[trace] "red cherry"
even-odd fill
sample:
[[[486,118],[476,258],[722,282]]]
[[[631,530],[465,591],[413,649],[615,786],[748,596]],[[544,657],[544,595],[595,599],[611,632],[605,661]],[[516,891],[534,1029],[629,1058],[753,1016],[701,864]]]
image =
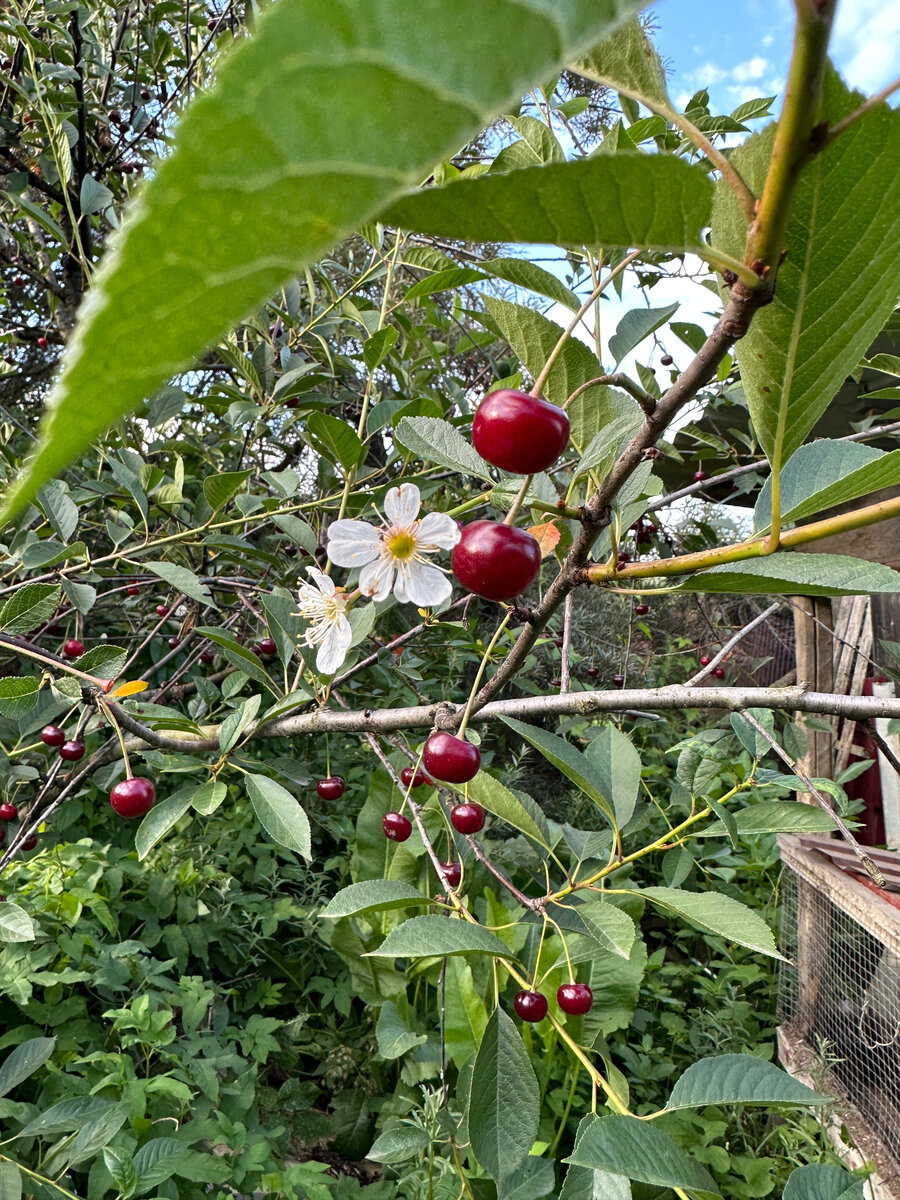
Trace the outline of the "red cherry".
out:
[[[133,777],[124,780],[115,785],[110,794],[110,803],[114,811],[121,817],[130,819],[141,817],[153,807],[156,797],[155,787],[149,778]]]
[[[467,835],[474,834],[483,829],[485,822],[485,809],[480,805],[473,802],[465,802],[452,808],[450,816],[451,822],[454,827],[459,833]]]
[[[589,1011],[593,1002],[593,994],[591,989],[587,984],[571,983],[559,987],[557,993],[557,1002],[562,1011],[570,1015],[583,1015]]]
[[[18,814],[18,809],[16,805],[9,802],[0,803],[0,820],[5,821],[9,821],[15,819]]]
[[[285,406],[292,409],[297,407],[299,403],[299,397],[293,397],[285,400]]]
[[[44,336],[39,336],[37,339],[37,343],[38,347],[43,349],[48,347],[48,339]]]
[[[480,770],[481,757],[478,748],[466,741],[446,732],[436,731],[429,735],[425,743],[423,754],[423,764],[432,778],[448,782],[463,783],[470,781]]]
[[[140,586],[132,584],[126,588],[126,594],[129,596],[136,596],[140,594]]]
[[[83,655],[85,650],[84,643],[77,639],[70,639],[65,642],[63,648],[63,653],[65,657],[72,659],[76,659]]]
[[[261,638],[257,644],[260,655],[264,657],[273,657],[277,652],[277,645],[273,638]]]
[[[705,667],[709,665],[712,660],[710,656],[705,655],[700,658],[700,666]]]
[[[298,547],[292,543],[288,543],[283,549],[285,556],[289,558],[293,558],[297,556],[298,552]]]
[[[641,616],[646,615],[649,611],[649,605],[642,603],[635,605],[634,611],[636,615]]]
[[[624,564],[628,563],[631,559],[630,553],[624,551],[620,551],[617,558],[618,564]]]
[[[548,1002],[545,996],[538,992],[522,990],[518,992],[514,999],[513,1005],[516,1013],[523,1021],[534,1023],[540,1022],[546,1016],[548,1009]]]
[[[599,677],[599,668],[595,666],[587,667],[586,675],[587,673],[588,677],[593,679]]]
[[[382,824],[383,832],[388,839],[397,842],[405,842],[412,834],[412,825],[408,818],[398,812],[387,812],[383,818]]]
[[[65,741],[59,749],[59,756],[66,761],[78,761],[85,755],[85,744],[76,740]]]
[[[318,781],[317,786],[317,792],[320,798],[327,800],[337,800],[343,795],[346,789],[346,785],[344,779],[340,776],[329,776]]]
[[[414,771],[412,767],[404,767],[400,773],[400,778],[403,785],[408,788],[418,788],[432,782],[424,771]]]
[[[175,649],[180,646],[181,643],[179,637],[172,635],[168,640],[168,644],[171,649]]]
[[[694,481],[698,483],[704,481],[708,479],[707,473],[702,470],[698,470],[694,475]]]
[[[475,450],[489,463],[511,473],[526,475],[546,470],[559,458],[569,440],[570,426],[569,419],[563,410],[544,400],[513,389],[501,389],[490,393],[481,403],[473,420],[472,435]]]
[[[723,667],[716,667],[713,673],[716,678],[721,680],[725,678],[726,672]]]
[[[510,599],[524,592],[538,575],[541,562],[541,549],[536,539],[523,529],[491,521],[476,521],[464,527],[459,541],[452,551],[451,562],[453,572],[460,584],[468,590],[484,598],[497,601]]]
[[[615,674],[612,679],[613,686],[617,688],[622,688],[625,682],[625,678],[622,674]]]
[[[40,737],[43,743],[48,746],[57,748],[63,745],[66,740],[66,735],[62,729],[53,725],[47,725],[41,730]]]
[[[665,366],[669,366],[673,365],[674,360],[671,355],[665,355],[660,358],[661,365]]]
[[[156,606],[155,611],[159,617],[166,617],[170,615],[170,609],[167,605],[160,604]]]
[[[22,848],[27,851],[33,850],[37,845],[38,840],[36,834],[31,834],[22,842]]]
[[[199,657],[201,662],[208,665],[214,661],[214,652],[210,650],[203,650]]]
[[[457,888],[461,881],[461,864],[458,862],[443,862],[440,864],[448,884],[451,888]]]

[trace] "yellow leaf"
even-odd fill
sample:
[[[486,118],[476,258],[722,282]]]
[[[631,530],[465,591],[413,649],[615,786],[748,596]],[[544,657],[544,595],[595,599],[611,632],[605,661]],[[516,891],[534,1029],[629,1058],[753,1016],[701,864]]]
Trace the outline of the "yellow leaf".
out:
[[[552,521],[531,527],[528,531],[539,542],[542,558],[546,557],[554,551],[561,537],[560,531]]]
[[[147,689],[149,685],[146,681],[140,680],[125,682],[117,686],[110,694],[111,697],[115,697],[122,698],[140,693]]]

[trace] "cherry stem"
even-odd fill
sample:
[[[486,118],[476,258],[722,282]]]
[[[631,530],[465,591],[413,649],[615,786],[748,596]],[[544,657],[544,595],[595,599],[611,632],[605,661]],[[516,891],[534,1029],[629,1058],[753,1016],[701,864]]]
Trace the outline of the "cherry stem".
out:
[[[475,697],[479,689],[490,655],[503,632],[506,628],[512,616],[512,612],[508,611],[505,617],[496,630],[483,655],[467,701],[466,707],[457,734],[458,738],[463,738],[471,715]]]
[[[129,780],[133,778],[133,774],[127,752],[123,735],[119,724],[108,705],[98,696],[98,706],[103,712],[110,723],[113,727],[119,742],[121,749],[125,767],[126,777]]]
[[[503,524],[508,525],[512,525],[526,497],[534,476],[529,474],[524,480],[514,500],[510,509],[504,518]]]

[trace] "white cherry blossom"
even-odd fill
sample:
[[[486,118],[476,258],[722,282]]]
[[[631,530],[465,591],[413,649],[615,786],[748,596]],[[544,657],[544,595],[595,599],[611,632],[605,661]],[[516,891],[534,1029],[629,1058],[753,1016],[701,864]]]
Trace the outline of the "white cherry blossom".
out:
[[[346,613],[347,599],[331,579],[318,569],[310,566],[306,568],[314,583],[301,583],[298,593],[299,614],[310,622],[303,636],[306,645],[317,648],[316,670],[319,675],[331,675],[341,666],[350,647],[352,629]]]
[[[459,540],[460,532],[456,522],[445,513],[428,513],[420,520],[421,495],[417,485],[406,483],[388,490],[384,504],[386,520],[380,529],[362,521],[342,519],[334,522],[328,529],[328,554],[333,563],[346,568],[361,567],[359,585],[361,593],[377,601],[386,599],[393,590],[398,601],[413,603],[421,607],[434,607],[450,597],[452,585],[442,570],[425,559],[440,550],[452,550]]]

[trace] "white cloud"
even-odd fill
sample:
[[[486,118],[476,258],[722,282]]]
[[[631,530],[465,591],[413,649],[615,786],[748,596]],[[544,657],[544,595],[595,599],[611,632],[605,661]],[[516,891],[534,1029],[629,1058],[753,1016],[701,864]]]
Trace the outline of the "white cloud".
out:
[[[761,78],[770,65],[767,59],[760,56],[756,56],[745,62],[737,64],[732,70],[731,75],[737,82],[742,83]]]
[[[855,0],[839,6],[831,46],[831,52],[840,70],[852,86],[871,92],[889,82],[898,72],[898,37],[900,33],[900,0]]]

